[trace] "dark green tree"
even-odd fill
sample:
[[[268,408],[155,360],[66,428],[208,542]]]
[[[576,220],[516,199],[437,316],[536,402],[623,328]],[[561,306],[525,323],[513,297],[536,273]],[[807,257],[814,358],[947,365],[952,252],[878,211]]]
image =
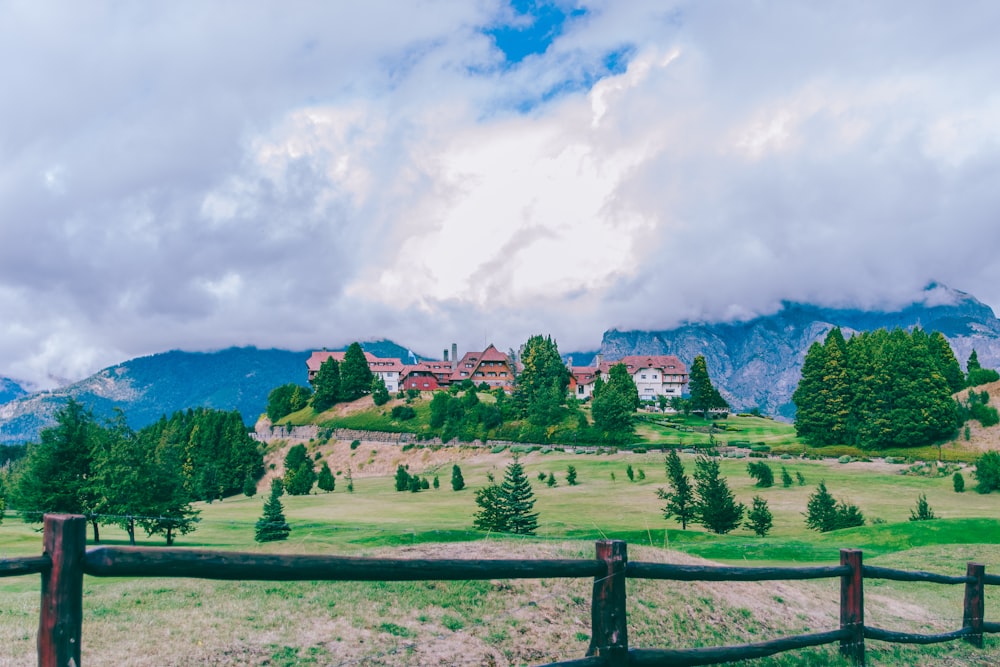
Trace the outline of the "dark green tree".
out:
[[[966,387],[966,380],[959,363],[950,344],[942,333],[935,331],[930,334],[930,345],[931,353],[938,371],[944,378],[949,387],[949,391],[954,394]]]
[[[534,495],[529,481],[519,460],[516,458],[507,466],[501,486],[501,491],[507,514],[507,531],[512,533],[533,535],[537,529],[538,513],[532,511],[535,503]]]
[[[29,444],[26,455],[12,481],[13,498],[25,521],[31,523],[41,522],[44,513],[64,513],[92,515],[96,502],[95,495],[102,493],[89,482],[93,461],[93,449],[102,439],[101,430],[91,412],[71,397],[65,406],[55,412],[56,426],[41,430],[39,444]],[[95,541],[99,541],[97,522],[94,518]]]
[[[964,477],[961,472],[955,472],[953,476],[953,488],[956,493],[963,493],[965,489],[965,482]]]
[[[592,415],[594,422],[594,428],[606,438],[612,440],[623,440],[631,436],[634,430],[633,416],[639,405],[639,398],[637,389],[630,373],[624,364],[618,363],[610,368],[607,383],[603,385],[599,393],[595,393],[592,403]]]
[[[340,365],[333,357],[329,357],[321,365],[313,380],[314,392],[312,398],[312,406],[315,412],[323,412],[331,408],[341,400],[341,382]]]
[[[285,518],[280,497],[282,490],[278,480],[273,480],[268,498],[264,505],[263,515],[257,522],[255,528],[255,541],[260,542],[280,541],[288,538],[290,531],[290,527]]]
[[[821,481],[816,490],[810,497],[807,503],[806,522],[807,527],[823,532],[864,525],[865,520],[858,507],[845,501],[836,501],[826,488],[825,482]]]
[[[475,502],[479,509],[474,515],[473,523],[476,529],[491,532],[507,532],[507,518],[505,504],[501,488],[496,482],[491,482],[475,492]]]
[[[454,464],[452,469],[451,484],[453,491],[459,491],[465,488],[465,482],[460,467],[456,464]]]
[[[410,476],[406,468],[402,464],[398,464],[395,476],[395,491],[400,492],[408,490],[410,486]]]
[[[317,478],[317,486],[323,491],[328,493],[334,491],[336,486],[336,480],[327,462],[324,460]]]
[[[359,343],[353,342],[346,351],[340,369],[340,395],[342,401],[353,401],[371,392],[373,374],[363,351]]]
[[[983,494],[990,493],[995,490],[1000,489],[1000,452],[991,451],[981,455],[977,460],[974,475],[977,480],[976,492]]]
[[[676,449],[671,449],[667,455],[665,463],[666,474],[670,485],[668,490],[658,489],[658,498],[668,501],[663,511],[665,518],[674,517],[682,526],[682,530],[686,530],[686,525],[696,519],[694,491]]]
[[[745,511],[745,506],[735,500],[726,480],[721,476],[718,461],[706,456],[697,458],[694,476],[695,482],[695,494],[694,511],[696,520],[709,530],[717,534],[725,534],[738,527],[742,521]]]
[[[268,394],[267,417],[274,423],[291,413],[302,409],[307,406],[312,396],[312,389],[293,383],[288,383],[275,388]]]
[[[374,375],[371,385],[371,392],[374,404],[377,406],[382,406],[390,400],[390,396],[384,381],[380,375]]]
[[[701,413],[708,417],[711,409],[728,409],[728,404],[711,382],[707,367],[705,356],[699,355],[693,360],[689,376],[689,387],[691,411]]]
[[[791,487],[793,483],[793,479],[784,466],[782,466],[781,471],[782,485],[786,488]]]
[[[570,373],[560,357],[557,344],[550,336],[535,335],[529,338],[522,348],[520,356],[521,368],[516,377],[513,398],[518,410],[532,425],[544,427],[559,423],[563,417],[570,377]]]
[[[284,461],[285,471],[283,479],[284,487],[289,495],[308,495],[316,482],[316,474],[313,460],[308,455],[305,444],[299,444],[289,448]]]
[[[243,494],[247,497],[252,497],[256,495],[257,487],[257,482],[249,475],[244,479]]]
[[[626,474],[630,481],[634,481],[635,476],[635,472],[631,464],[628,464],[626,470]]]
[[[1000,376],[995,370],[983,368],[979,362],[976,350],[973,348],[967,361],[967,371],[966,380],[967,386],[973,387],[999,380]]]
[[[748,514],[745,526],[754,532],[757,536],[762,537],[766,536],[773,524],[773,517],[769,509],[767,501],[763,498],[759,496],[754,496],[752,506]]]
[[[573,486],[577,485],[577,472],[575,467],[571,465],[567,466],[566,481],[569,486]]]
[[[762,461],[757,462],[752,462],[748,463],[747,468],[749,475],[756,480],[756,486],[762,488],[767,488],[773,486],[774,480],[773,472],[769,465]]]
[[[547,475],[546,483],[548,487],[554,487],[557,485],[557,481],[553,473],[551,472]]]
[[[448,418],[450,397],[447,392],[442,391],[434,392],[430,405],[430,413],[429,424],[431,428],[438,429],[444,425]]]

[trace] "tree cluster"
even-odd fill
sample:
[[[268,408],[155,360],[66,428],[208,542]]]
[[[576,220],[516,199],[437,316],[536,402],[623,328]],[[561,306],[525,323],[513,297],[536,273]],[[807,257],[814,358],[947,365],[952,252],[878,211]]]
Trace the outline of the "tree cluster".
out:
[[[395,476],[395,490],[398,492],[408,491],[416,493],[431,488],[431,484],[426,477],[423,478],[418,475],[410,474],[406,467],[400,463],[397,468]]]
[[[957,408],[958,420],[961,425],[973,419],[979,421],[983,427],[989,427],[1000,423],[1000,414],[995,407],[989,405],[990,396],[986,390],[978,392],[970,388],[965,399],[959,398]]]
[[[148,535],[163,534],[169,546],[177,536],[195,529],[198,512],[191,508],[192,501],[220,499],[243,491],[247,477],[256,480],[263,474],[263,457],[237,412],[224,412],[201,408],[165,417],[135,433],[119,410],[105,425],[98,422],[91,412],[72,399],[55,414],[56,425],[41,432],[39,443],[29,445],[27,456],[18,464],[11,483],[13,499],[28,521],[38,522],[46,512],[76,513],[90,516],[95,541],[99,541],[99,524],[121,525],[134,543],[136,525],[141,526]]]
[[[814,342],[806,355],[799,384],[792,397],[797,409],[795,424],[798,435],[812,445],[846,444],[874,448],[922,446],[952,437],[958,426],[955,400],[951,397],[957,377],[954,372],[957,362],[946,339],[938,332],[928,335],[919,328],[910,333],[899,329],[890,332],[883,329],[859,334],[846,341],[839,329],[833,328],[822,344]]]
[[[520,370],[516,376],[514,390],[512,396],[514,408],[518,417],[526,419],[532,426],[545,427],[557,424],[564,418],[568,387],[570,380],[570,372],[563,362],[559,353],[557,343],[549,336],[536,335],[529,338],[522,348],[520,355]]]
[[[283,486],[289,495],[305,495],[309,494],[317,480],[317,476],[313,459],[309,457],[305,444],[299,444],[291,447],[286,454],[284,461],[285,472],[283,479]]]
[[[308,387],[304,387],[294,383],[289,383],[275,388],[268,395],[268,400],[266,412],[269,420],[274,423],[286,416],[307,406],[312,397],[312,390]]]
[[[718,461],[702,455],[696,460],[693,487],[686,474],[676,450],[670,450],[666,460],[666,471],[670,485],[669,489],[658,489],[658,496],[668,502],[663,509],[665,518],[675,517],[685,530],[688,523],[699,523],[715,534],[725,534],[740,526],[747,507],[737,502],[725,478],[721,476]]]
[[[822,532],[827,532],[844,528],[863,526],[865,522],[864,516],[858,507],[843,500],[837,501],[829,492],[826,487],[825,482],[821,481],[814,493],[810,495],[807,503],[806,522],[807,527]]]
[[[486,531],[533,535],[537,529],[538,512],[532,512],[535,500],[529,481],[519,460],[515,458],[507,467],[502,481],[499,485],[491,479],[489,484],[476,491],[475,501],[479,509],[474,516],[474,524],[477,529]]]
[[[380,391],[376,383],[376,376],[372,373],[359,343],[354,342],[347,349],[342,362],[337,362],[332,356],[323,362],[312,382],[313,388],[312,407],[318,413],[329,409],[338,403],[352,401],[373,392],[373,388],[378,391],[381,399],[381,391],[386,388],[382,382]],[[388,400],[387,391],[384,398]]]
[[[431,401],[429,424],[431,428],[440,429],[442,440],[446,442],[456,437],[462,440],[484,439],[490,431],[500,426],[503,422],[503,405],[507,397],[499,388],[494,394],[496,401],[491,403],[480,400],[478,392],[471,386],[460,396],[444,391],[435,392]]]
[[[971,352],[966,365],[967,374],[965,378],[966,386],[973,387],[1000,380],[1000,374],[996,370],[983,368],[980,364],[976,350],[974,348]]]

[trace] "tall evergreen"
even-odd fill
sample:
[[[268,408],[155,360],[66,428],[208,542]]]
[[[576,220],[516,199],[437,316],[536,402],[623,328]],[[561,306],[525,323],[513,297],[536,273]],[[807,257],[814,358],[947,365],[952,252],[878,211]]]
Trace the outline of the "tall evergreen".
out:
[[[316,474],[313,460],[309,457],[305,444],[299,444],[289,448],[284,461],[285,471],[283,480],[285,489],[289,495],[305,495],[309,494],[316,481]]]
[[[460,467],[456,464],[454,464],[452,469],[451,484],[453,491],[459,491],[465,488],[465,482]]]
[[[501,491],[506,508],[508,532],[533,535],[537,529],[538,512],[532,512],[535,502],[534,495],[528,479],[519,460],[515,457],[514,461],[507,466],[501,486]]]
[[[352,401],[364,395],[370,393],[374,375],[370,369],[368,362],[359,343],[353,342],[346,351],[340,369],[340,394],[341,400]]]
[[[341,400],[341,392],[340,365],[333,357],[329,357],[321,365],[319,370],[313,380],[314,392],[312,398],[312,406],[315,412],[322,412],[328,410]]]
[[[336,480],[327,462],[324,460],[317,478],[317,486],[323,491],[328,493],[334,491],[336,486]]]
[[[658,489],[658,496],[668,502],[663,510],[665,519],[672,517],[682,524],[682,530],[686,530],[686,526],[695,519],[694,491],[676,449],[671,449],[667,455],[665,463],[666,473],[670,485],[668,490]]]
[[[255,528],[255,541],[260,542],[280,541],[288,538],[291,529],[284,516],[282,504],[280,500],[281,486],[272,482],[271,490],[263,509],[263,515],[257,522]]]
[[[728,404],[711,382],[707,367],[707,363],[704,356],[698,354],[693,361],[689,375],[688,389],[690,394],[691,411],[703,413],[707,418],[711,409],[728,409]]]
[[[929,342],[933,359],[938,370],[945,379],[952,394],[957,393],[966,387],[966,379],[951,346],[942,333],[936,331],[931,333]]]
[[[614,440],[620,440],[631,435],[634,431],[633,416],[639,405],[639,396],[634,380],[623,363],[611,365],[607,382],[593,399],[592,406],[592,415],[595,428],[607,438]]]
[[[380,375],[375,375],[372,380],[370,391],[372,395],[374,404],[377,406],[382,406],[390,400],[390,396],[384,381]]]
[[[769,509],[766,499],[759,496],[755,496],[745,524],[745,527],[753,531],[757,536],[762,537],[766,536],[773,524],[773,516]]]
[[[702,455],[696,460],[694,514],[698,522],[714,533],[725,534],[740,526],[745,512],[745,505],[737,502],[726,481],[721,475],[718,461]]]
[[[549,336],[534,335],[530,337],[522,348],[520,356],[520,369],[516,378],[513,399],[519,413],[535,426],[549,426],[561,422],[570,378],[570,372],[561,359],[556,342]]]

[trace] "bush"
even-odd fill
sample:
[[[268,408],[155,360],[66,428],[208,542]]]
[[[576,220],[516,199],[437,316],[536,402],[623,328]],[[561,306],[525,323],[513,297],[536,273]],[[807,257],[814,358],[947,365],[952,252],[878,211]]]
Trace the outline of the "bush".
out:
[[[361,445],[360,440],[355,440],[351,442],[350,447],[351,450],[355,450]]]
[[[850,463],[852,461],[852,457],[848,455],[844,455],[839,457],[838,460],[839,463],[844,464]]]
[[[963,493],[965,489],[965,483],[964,476],[959,472],[955,472],[953,476],[953,488],[956,493]]]
[[[980,493],[989,493],[996,489],[1000,489],[1000,453],[993,451],[984,454],[976,461],[976,469],[974,474],[977,480],[977,484],[976,491]]]
[[[909,521],[922,521],[933,520],[937,518],[929,505],[925,494],[921,494],[918,498],[917,504],[914,509],[911,509]]]
[[[396,420],[403,421],[412,419],[416,417],[416,412],[412,407],[404,405],[397,405],[392,408],[391,413],[391,417]]]

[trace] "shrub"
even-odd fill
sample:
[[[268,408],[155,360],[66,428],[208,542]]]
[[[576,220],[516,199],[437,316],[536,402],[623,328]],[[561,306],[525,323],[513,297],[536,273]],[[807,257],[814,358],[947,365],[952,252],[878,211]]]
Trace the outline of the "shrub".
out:
[[[976,469],[974,474],[977,480],[977,484],[976,491],[980,493],[989,493],[996,489],[1000,489],[1000,453],[993,451],[981,455],[976,463]]]
[[[965,483],[964,476],[959,472],[955,472],[953,476],[953,488],[956,493],[960,493],[964,492],[965,488]]]
[[[404,421],[416,418],[416,412],[412,407],[404,405],[395,405],[391,411],[391,417],[395,420]]]
[[[850,463],[852,461],[852,457],[848,455],[844,455],[839,457],[838,460],[839,463],[844,464]]]
[[[355,440],[351,442],[350,447],[351,450],[355,450],[361,445],[360,440]]]
[[[911,509],[909,521],[921,521],[932,520],[937,518],[929,505],[925,494],[921,494],[918,498],[917,504],[914,509]]]

